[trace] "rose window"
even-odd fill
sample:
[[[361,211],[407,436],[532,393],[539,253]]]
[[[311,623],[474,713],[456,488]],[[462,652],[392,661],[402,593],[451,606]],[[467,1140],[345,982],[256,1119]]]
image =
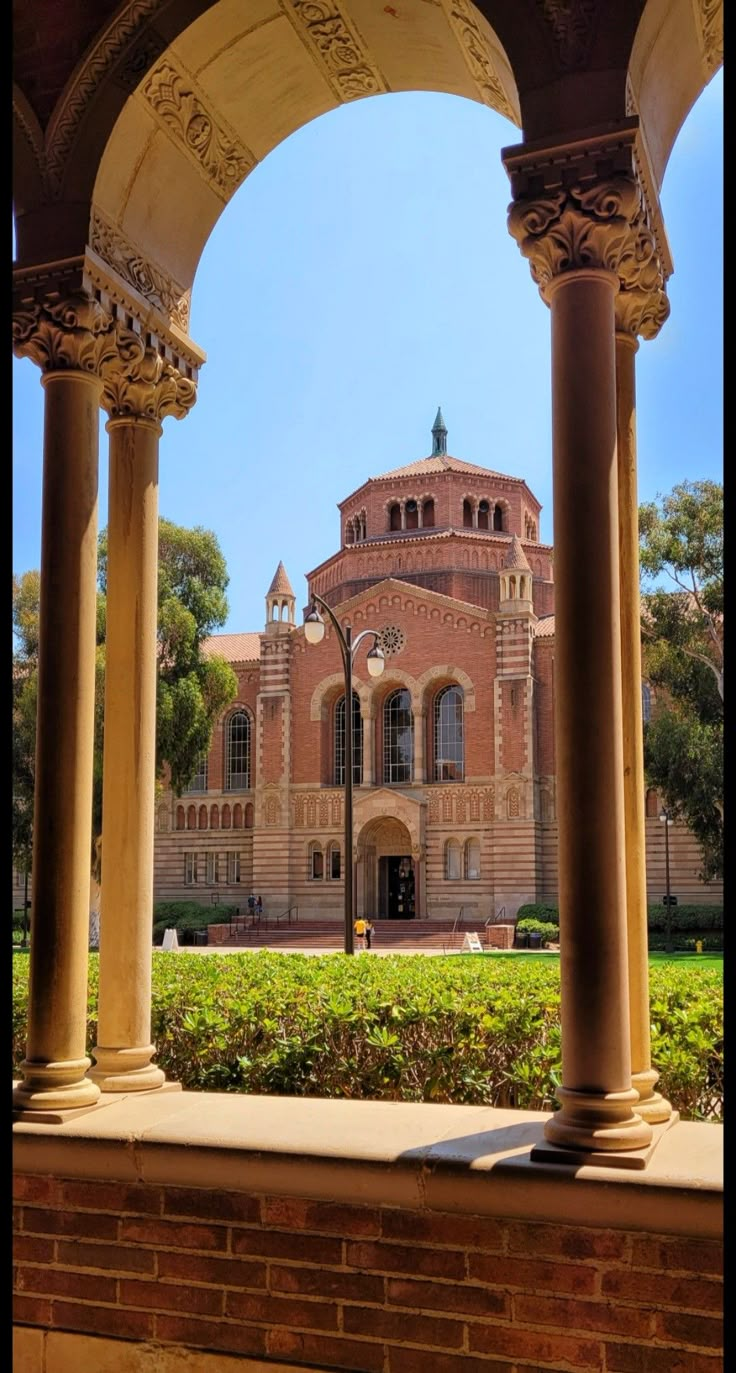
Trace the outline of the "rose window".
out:
[[[395,625],[387,625],[379,631],[380,645],[386,657],[394,656],[401,652],[405,645],[406,641],[406,637],[404,631],[399,627]]]

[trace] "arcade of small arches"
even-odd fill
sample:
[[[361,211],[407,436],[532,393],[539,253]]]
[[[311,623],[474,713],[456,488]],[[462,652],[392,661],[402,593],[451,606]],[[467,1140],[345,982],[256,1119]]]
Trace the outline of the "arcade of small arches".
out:
[[[254,829],[254,803],[248,802],[244,805],[236,801],[232,806],[227,803],[222,804],[214,803],[209,806],[202,803],[198,807],[192,803],[187,806],[180,804],[176,806],[176,831],[191,830],[227,830]],[[164,817],[160,812],[159,825],[163,825]],[[162,807],[161,811],[168,813],[167,808]]]
[[[398,501],[391,501],[386,503],[386,531],[391,533],[422,528],[435,528],[435,501],[431,495],[420,499],[413,497],[405,498]]]
[[[503,499],[499,499],[493,502],[486,498],[480,498],[469,495],[463,498],[462,513],[462,524],[464,528],[471,528],[493,532],[509,533],[509,503]]]

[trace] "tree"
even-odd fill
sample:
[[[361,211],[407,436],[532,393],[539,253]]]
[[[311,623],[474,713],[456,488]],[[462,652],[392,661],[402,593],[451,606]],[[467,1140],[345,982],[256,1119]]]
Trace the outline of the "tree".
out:
[[[157,737],[157,780],[167,779],[178,796],[195,774],[201,756],[209,750],[215,723],[237,692],[237,677],[225,659],[201,655],[203,641],[226,621],[228,610],[226,588],[230,578],[215,534],[200,527],[185,529],[161,518],[159,525]],[[33,570],[13,579],[13,623],[16,645],[13,657],[14,710],[13,773],[13,853],[26,854],[29,865],[31,854],[40,578]],[[107,534],[101,531],[98,550],[98,599],[91,871],[99,878],[102,792],[106,599],[107,577]]]
[[[644,732],[645,768],[648,782],[664,796],[668,808],[687,825],[700,843],[703,859],[701,877],[705,882],[723,876],[723,487],[711,480],[676,485],[670,494],[640,508],[639,516],[642,581],[642,636],[643,670],[648,681],[657,689],[657,702]]]

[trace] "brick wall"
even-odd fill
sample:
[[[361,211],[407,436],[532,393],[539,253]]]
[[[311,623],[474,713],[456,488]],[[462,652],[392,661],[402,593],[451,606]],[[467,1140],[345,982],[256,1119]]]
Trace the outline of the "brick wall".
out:
[[[337,1204],[289,1197],[19,1174],[14,1182],[14,1321],[20,1325],[286,1361],[357,1373],[528,1373],[540,1369],[619,1373],[721,1373],[722,1245],[715,1240],[378,1206]]]

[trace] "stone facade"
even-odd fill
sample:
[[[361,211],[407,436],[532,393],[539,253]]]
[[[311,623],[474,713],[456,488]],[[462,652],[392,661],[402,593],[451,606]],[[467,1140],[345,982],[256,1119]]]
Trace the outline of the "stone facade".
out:
[[[340,504],[340,548],[307,577],[309,590],[324,598],[355,637],[364,629],[379,631],[385,654],[385,672],[375,680],[366,671],[365,646],[356,653],[353,671],[356,711],[353,827],[356,910],[375,918],[452,916],[462,907],[476,921],[504,912],[510,919],[524,902],[558,899],[554,735],[554,613],[553,549],[538,539],[541,506],[523,480],[447,456],[444,423],[438,413],[432,456],[367,481]],[[266,594],[266,626],[262,633],[216,635],[204,651],[223,655],[238,673],[238,696],[216,727],[206,769],[180,799],[166,793],[157,806],[154,883],[156,898],[244,904],[249,893],[261,894],[265,912],[273,917],[296,905],[301,915],[343,917],[344,807],[339,740],[344,681],[339,645],[328,623],[322,643],[310,646],[296,621],[294,593],[281,563]],[[670,839],[671,883],[681,902],[717,900],[719,893],[698,883],[699,850],[687,831],[676,827]],[[406,690],[413,736],[409,774],[400,782],[386,770],[391,725],[389,699]],[[655,797],[646,824],[650,901],[662,900],[664,855]],[[450,761],[443,758],[442,692],[453,686]],[[246,734],[246,762],[234,758]]]

